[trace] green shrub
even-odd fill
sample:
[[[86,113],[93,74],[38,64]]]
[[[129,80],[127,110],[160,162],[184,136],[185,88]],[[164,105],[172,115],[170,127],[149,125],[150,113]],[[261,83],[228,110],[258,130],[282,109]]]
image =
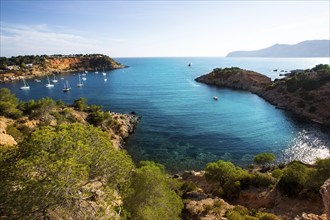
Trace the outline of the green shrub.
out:
[[[15,106],[17,106],[19,103],[19,99],[13,94],[12,94],[10,90],[6,88],[1,88],[0,91],[0,102],[5,102],[10,103]]]
[[[268,164],[274,161],[275,159],[276,158],[274,154],[270,153],[263,153],[256,155],[254,158],[254,162],[260,165],[263,165]]]
[[[83,98],[78,98],[80,99],[74,100],[74,107],[78,109],[79,111],[83,111],[87,109],[88,105],[87,107],[87,99]]]
[[[315,163],[315,169],[311,170],[310,173],[310,177],[308,183],[309,189],[317,194],[321,186],[330,176],[330,158],[325,158],[327,159],[318,159]]]
[[[88,122],[96,126],[104,125],[106,126],[110,126],[113,122],[113,120],[111,114],[108,112],[104,112],[100,110],[96,111],[92,111],[94,112],[90,113],[87,119]]]
[[[21,117],[23,113],[22,112],[22,111],[18,109],[19,101],[17,97],[13,94],[11,93],[9,89],[5,88],[1,88],[0,91],[0,115],[16,119]]]
[[[233,210],[234,210],[238,212],[243,216],[248,215],[249,214],[249,210],[245,207],[240,205],[236,205],[238,206],[235,206]]]
[[[7,117],[14,118],[12,119],[17,119],[21,117],[23,112],[16,108],[17,106],[13,104],[14,103],[0,101],[0,115]]]
[[[76,199],[81,197],[80,189],[89,181],[97,177],[102,179],[105,186],[109,188],[109,194],[104,195],[108,201],[114,200],[113,191],[125,188],[128,182],[130,173],[133,168],[133,163],[129,156],[123,151],[119,151],[113,148],[106,133],[102,132],[99,128],[74,123],[69,125],[62,125],[55,127],[46,126],[38,129],[29,137],[21,148],[19,154],[22,158],[18,158],[12,163],[14,168],[8,175],[4,175],[0,180],[0,185],[2,189],[0,192],[0,212],[10,219],[35,219],[34,215],[38,212],[41,216],[51,208],[63,206],[69,210],[74,206]],[[97,219],[95,217],[85,218],[86,219]],[[14,182],[8,181],[12,178]],[[6,203],[5,207],[1,206]]]
[[[279,169],[276,169],[272,171],[272,177],[277,178],[275,179],[280,179],[283,174],[283,170]]]
[[[131,183],[131,188],[132,190],[124,200],[124,204],[127,208],[130,214],[131,219],[150,219],[179,220],[181,212],[183,205],[181,199],[170,186],[168,183],[169,179],[162,167],[154,163],[147,163],[142,164],[142,166],[135,171]]]
[[[6,130],[7,134],[12,135],[16,142],[18,142],[18,143],[23,141],[24,137],[23,133],[14,126],[16,125],[11,124],[13,125],[8,125],[6,128]]]
[[[281,178],[278,185],[281,192],[289,196],[297,196],[305,187],[306,189],[306,184],[308,180],[309,176],[309,172],[306,166],[299,162],[293,162],[285,169]]]
[[[189,182],[185,181],[182,185],[180,189],[182,195],[185,193],[195,191],[197,188],[196,184],[192,183],[194,182]]]
[[[249,175],[247,182],[248,180],[248,186],[261,187],[268,187],[273,184],[275,184],[276,181],[273,177],[263,173],[257,173]]]
[[[228,220],[245,220],[245,217],[241,215],[238,211],[231,209],[229,210],[227,210],[225,214],[225,216],[226,216]]]
[[[219,161],[207,164],[205,171],[205,176],[207,181],[217,183],[219,184],[220,188],[218,191],[218,193],[222,194],[228,198],[233,198],[237,197],[241,189],[241,180],[246,179],[248,175],[249,175],[247,171],[241,168],[236,166],[230,162],[227,162],[220,160]]]
[[[279,217],[273,214],[269,213],[262,212],[258,212],[257,216],[256,217],[261,220],[281,220]]]

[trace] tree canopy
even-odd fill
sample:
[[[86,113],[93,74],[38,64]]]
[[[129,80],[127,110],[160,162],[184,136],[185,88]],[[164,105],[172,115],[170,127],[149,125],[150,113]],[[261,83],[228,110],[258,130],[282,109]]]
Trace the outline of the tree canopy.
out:
[[[181,199],[170,186],[174,185],[169,182],[173,180],[168,177],[165,171],[163,166],[152,162],[143,162],[141,167],[136,170],[133,176],[132,180],[131,191],[129,195],[125,201],[128,208],[131,214],[131,219],[148,220],[158,219],[171,220],[180,219],[180,214],[183,207]]]
[[[273,162],[275,159],[276,158],[274,154],[270,153],[263,153],[256,155],[254,158],[254,162],[261,165],[265,165],[265,164]]]
[[[41,215],[50,209],[55,209],[58,207],[69,207],[74,206],[75,200],[79,199],[81,187],[89,181],[99,177],[106,185],[114,190],[124,186],[129,178],[129,174],[133,168],[133,163],[129,156],[123,151],[118,151],[113,148],[108,136],[98,128],[91,126],[84,126],[80,124],[74,123],[67,125],[61,125],[57,127],[46,126],[36,130],[26,142],[22,146],[18,154],[19,160],[14,164],[13,168],[6,177],[7,180],[12,180],[11,185],[5,184],[9,181],[2,180],[1,186],[5,188],[2,192],[0,204],[6,204],[6,210],[0,210],[13,218],[31,218],[31,215],[38,213]]]

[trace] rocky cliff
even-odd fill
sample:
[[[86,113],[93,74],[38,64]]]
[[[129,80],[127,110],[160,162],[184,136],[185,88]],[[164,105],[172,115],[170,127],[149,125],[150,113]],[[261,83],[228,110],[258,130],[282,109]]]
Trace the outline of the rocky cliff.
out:
[[[251,71],[241,69],[237,67],[220,69],[220,68],[215,69],[210,73],[197,78],[194,80],[211,85],[249,91],[258,95],[279,108],[288,110],[296,115],[327,126],[330,126],[330,73],[330,69],[329,65],[322,65],[320,64],[314,68],[300,73],[290,74],[282,79],[271,81],[271,79],[261,74]]]
[[[27,65],[22,63],[18,60],[11,61],[16,65],[9,66],[5,63],[1,63],[2,68],[0,71],[0,82],[19,79],[23,76],[26,78],[32,78],[38,76],[42,76],[51,74],[56,73],[68,72],[87,71],[96,71],[109,70],[121,68],[124,68],[125,66],[117,62],[113,59],[105,55],[98,54],[94,55],[79,55],[65,56],[61,55],[53,56],[44,56],[33,59],[29,59],[33,62]],[[6,62],[10,63],[10,61]]]

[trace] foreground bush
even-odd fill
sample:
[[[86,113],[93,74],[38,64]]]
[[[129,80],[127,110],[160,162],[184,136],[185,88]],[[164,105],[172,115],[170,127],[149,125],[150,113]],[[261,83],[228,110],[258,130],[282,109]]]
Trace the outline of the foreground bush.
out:
[[[123,151],[118,151],[113,148],[108,136],[99,129],[92,126],[85,126],[75,123],[68,125],[63,125],[56,127],[51,127],[47,126],[36,130],[26,142],[21,145],[16,155],[10,157],[16,160],[5,158],[8,168],[5,174],[2,173],[0,197],[0,213],[10,219],[27,219],[40,218],[46,215],[49,210],[54,210],[60,207],[65,207],[70,210],[74,208],[76,200],[80,198],[81,194],[80,189],[87,183],[95,178],[99,178],[110,191],[117,190],[124,188],[129,178],[129,174],[133,168],[133,163],[129,156]],[[108,195],[110,202],[113,195],[113,193]],[[9,166],[10,162],[13,166]]]
[[[173,188],[176,184],[170,183],[175,180],[169,178],[165,172],[164,168],[160,165],[152,162],[144,162],[141,167],[136,170],[132,179],[131,191],[125,201],[125,205],[131,214],[130,219],[149,220],[159,219],[170,220],[180,219],[180,216],[183,205],[180,197],[175,192]]]

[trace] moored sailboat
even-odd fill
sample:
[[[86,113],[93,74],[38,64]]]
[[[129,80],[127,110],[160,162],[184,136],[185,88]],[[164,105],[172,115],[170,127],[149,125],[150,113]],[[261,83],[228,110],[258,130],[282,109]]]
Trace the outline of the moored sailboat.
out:
[[[54,73],[53,75],[53,79],[51,80],[53,83],[58,82],[58,80],[56,76],[55,75]]]
[[[30,89],[30,87],[28,83],[26,82],[24,78],[23,79],[24,86],[20,87],[21,90],[26,90]]]
[[[64,83],[64,85],[63,92],[67,92],[71,90],[71,86],[69,84],[67,80],[66,79],[66,83]]]
[[[79,84],[78,82],[77,87],[82,87],[83,86],[83,82],[82,84],[80,74],[78,74],[79,78]]]
[[[50,81],[49,77],[47,76],[48,83],[45,85],[47,88],[51,88],[54,87],[54,84],[51,84]]]

